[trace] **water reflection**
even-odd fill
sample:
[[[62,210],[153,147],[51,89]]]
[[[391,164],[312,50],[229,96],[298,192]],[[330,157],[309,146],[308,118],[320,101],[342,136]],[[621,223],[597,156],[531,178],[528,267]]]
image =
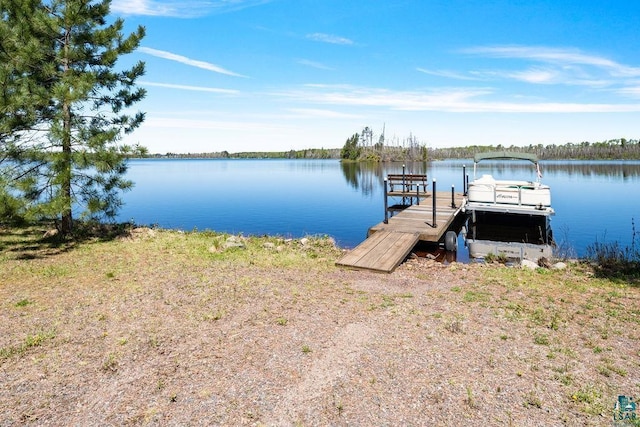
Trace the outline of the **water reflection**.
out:
[[[550,222],[546,216],[511,215],[486,212],[488,213],[476,214],[476,219],[474,223],[470,217],[467,222],[465,236],[465,244],[469,253],[469,258],[476,259],[482,259],[492,255],[517,260],[528,260],[536,262],[543,257],[551,260],[553,255],[554,241]]]
[[[385,177],[389,174],[398,174],[404,172],[408,174],[426,174],[430,167],[431,162],[408,162],[404,163],[398,162],[389,162],[385,163],[373,162],[341,162],[341,168],[346,182],[355,189],[361,190],[363,194],[368,195],[372,193],[376,188],[381,188],[384,182]]]

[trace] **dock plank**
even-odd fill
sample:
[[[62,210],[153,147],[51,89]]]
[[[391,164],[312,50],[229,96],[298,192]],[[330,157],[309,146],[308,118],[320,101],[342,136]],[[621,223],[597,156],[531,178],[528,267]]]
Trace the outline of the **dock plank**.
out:
[[[388,231],[374,234],[358,246],[343,256],[336,264],[340,266],[371,270],[390,273],[404,260],[419,240],[419,233],[408,233],[392,231]]]
[[[335,265],[390,273],[403,261],[419,241],[436,242],[440,241],[444,234],[459,214],[465,199],[461,193],[454,194],[454,207],[451,206],[451,193],[437,192],[436,197],[436,212],[434,225],[433,206],[433,201],[430,197],[421,200],[420,204],[412,205],[389,218],[387,223],[382,222],[370,228],[368,234],[368,238],[355,248],[344,255]]]
[[[368,235],[371,236],[378,232],[383,231],[416,232],[420,233],[420,240],[430,242],[438,242],[442,237],[455,218],[461,213],[461,208],[464,202],[464,198],[462,193],[455,193],[454,198],[455,207],[451,207],[451,193],[438,192],[436,195],[436,206],[435,227],[433,227],[433,202],[431,198],[421,200],[420,205],[413,205],[401,211],[389,218],[388,223],[382,222],[370,228]]]

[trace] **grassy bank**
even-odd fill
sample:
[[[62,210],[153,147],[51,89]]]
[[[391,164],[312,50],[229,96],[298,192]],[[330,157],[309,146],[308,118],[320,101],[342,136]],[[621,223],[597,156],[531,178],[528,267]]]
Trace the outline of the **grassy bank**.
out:
[[[480,421],[483,425],[610,425],[617,395],[640,396],[640,288],[624,281],[596,277],[586,266],[574,265],[563,271],[528,271],[500,266],[443,265],[423,260],[410,260],[390,275],[339,269],[333,265],[342,252],[328,239],[243,238],[207,232],[185,233],[140,228],[104,239],[88,238],[71,243],[41,240],[44,230],[0,229],[0,389],[0,425],[23,424],[122,425],[187,424],[228,425],[306,425],[379,424],[454,425]]]

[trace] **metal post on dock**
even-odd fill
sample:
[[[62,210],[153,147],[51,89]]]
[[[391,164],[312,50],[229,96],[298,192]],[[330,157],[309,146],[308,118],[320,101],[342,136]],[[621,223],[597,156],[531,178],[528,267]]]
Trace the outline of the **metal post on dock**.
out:
[[[436,179],[433,179],[432,190],[433,197],[432,198],[433,202],[432,207],[432,228],[436,228],[437,227],[436,216]]]
[[[384,182],[384,223],[388,225],[388,191],[387,187],[388,181],[385,177]]]
[[[403,194],[407,192],[406,182],[405,175],[405,164],[403,164],[402,167],[402,190]],[[406,198],[404,195],[402,198],[402,204],[405,205],[406,203]]]
[[[451,208],[456,208],[455,201],[455,187],[453,184],[451,187]]]
[[[466,178],[466,165],[463,165],[463,196],[465,196],[467,195]]]

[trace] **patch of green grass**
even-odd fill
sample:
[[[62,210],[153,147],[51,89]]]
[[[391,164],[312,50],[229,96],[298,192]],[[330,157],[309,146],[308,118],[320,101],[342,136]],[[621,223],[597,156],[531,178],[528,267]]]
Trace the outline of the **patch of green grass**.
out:
[[[549,329],[556,331],[558,330],[562,322],[562,318],[561,314],[557,311],[554,311],[551,317],[550,321],[548,325]]]
[[[506,313],[506,317],[511,320],[518,320],[523,318],[525,312],[525,308],[522,304],[518,303],[509,302],[505,307]]]
[[[563,374],[559,373],[555,375],[554,374],[554,379],[566,386],[569,386],[573,384],[574,379],[572,375],[568,373]]]
[[[66,277],[70,275],[70,270],[68,266],[64,265],[49,265],[44,267],[39,270],[40,275],[46,278],[59,278]]]
[[[525,394],[524,398],[523,405],[524,406],[528,408],[531,407],[540,409],[541,407],[542,409],[542,402],[541,400],[534,391],[530,391],[529,393]]]
[[[460,333],[464,333],[463,327],[463,323],[464,317],[461,315],[456,315],[454,319],[449,320],[445,325],[445,329],[450,332],[456,334]]]
[[[536,334],[534,337],[534,343],[538,345],[548,345],[550,344],[550,340],[548,336],[545,334]]]
[[[312,352],[312,350],[310,346],[305,344],[305,345],[302,346],[302,351],[304,354],[308,354]]]
[[[496,263],[505,264],[508,262],[508,258],[504,253],[494,254],[490,252],[484,258],[485,262],[490,264],[492,263]]]
[[[530,318],[532,322],[538,325],[543,325],[546,321],[546,317],[544,309],[540,308],[536,308],[530,315]]]
[[[55,333],[52,329],[51,331],[42,331],[32,335],[27,335],[21,344],[14,346],[0,348],[0,360],[9,358],[15,356],[21,356],[31,348],[38,347],[42,345],[46,341],[55,338]]]
[[[17,307],[25,307],[31,304],[33,304],[33,302],[28,299],[23,299],[19,301],[14,305]]]
[[[471,386],[467,386],[466,389],[466,394],[465,403],[472,409],[477,409],[478,405],[474,396]]]
[[[571,396],[572,400],[582,405],[584,412],[591,415],[598,415],[602,414],[607,410],[602,400],[603,393],[595,386],[591,384],[587,384],[575,391]]]
[[[463,298],[463,302],[476,302],[480,301],[485,302],[489,300],[491,296],[489,293],[481,291],[468,291],[464,294]]]
[[[118,369],[119,365],[117,355],[114,353],[109,353],[105,358],[102,363],[101,367],[103,371],[108,372],[116,372]]]
[[[606,377],[610,377],[614,373],[622,377],[626,377],[628,372],[624,369],[614,365],[613,361],[607,358],[602,359],[603,364],[598,365],[597,369],[600,374]]]

